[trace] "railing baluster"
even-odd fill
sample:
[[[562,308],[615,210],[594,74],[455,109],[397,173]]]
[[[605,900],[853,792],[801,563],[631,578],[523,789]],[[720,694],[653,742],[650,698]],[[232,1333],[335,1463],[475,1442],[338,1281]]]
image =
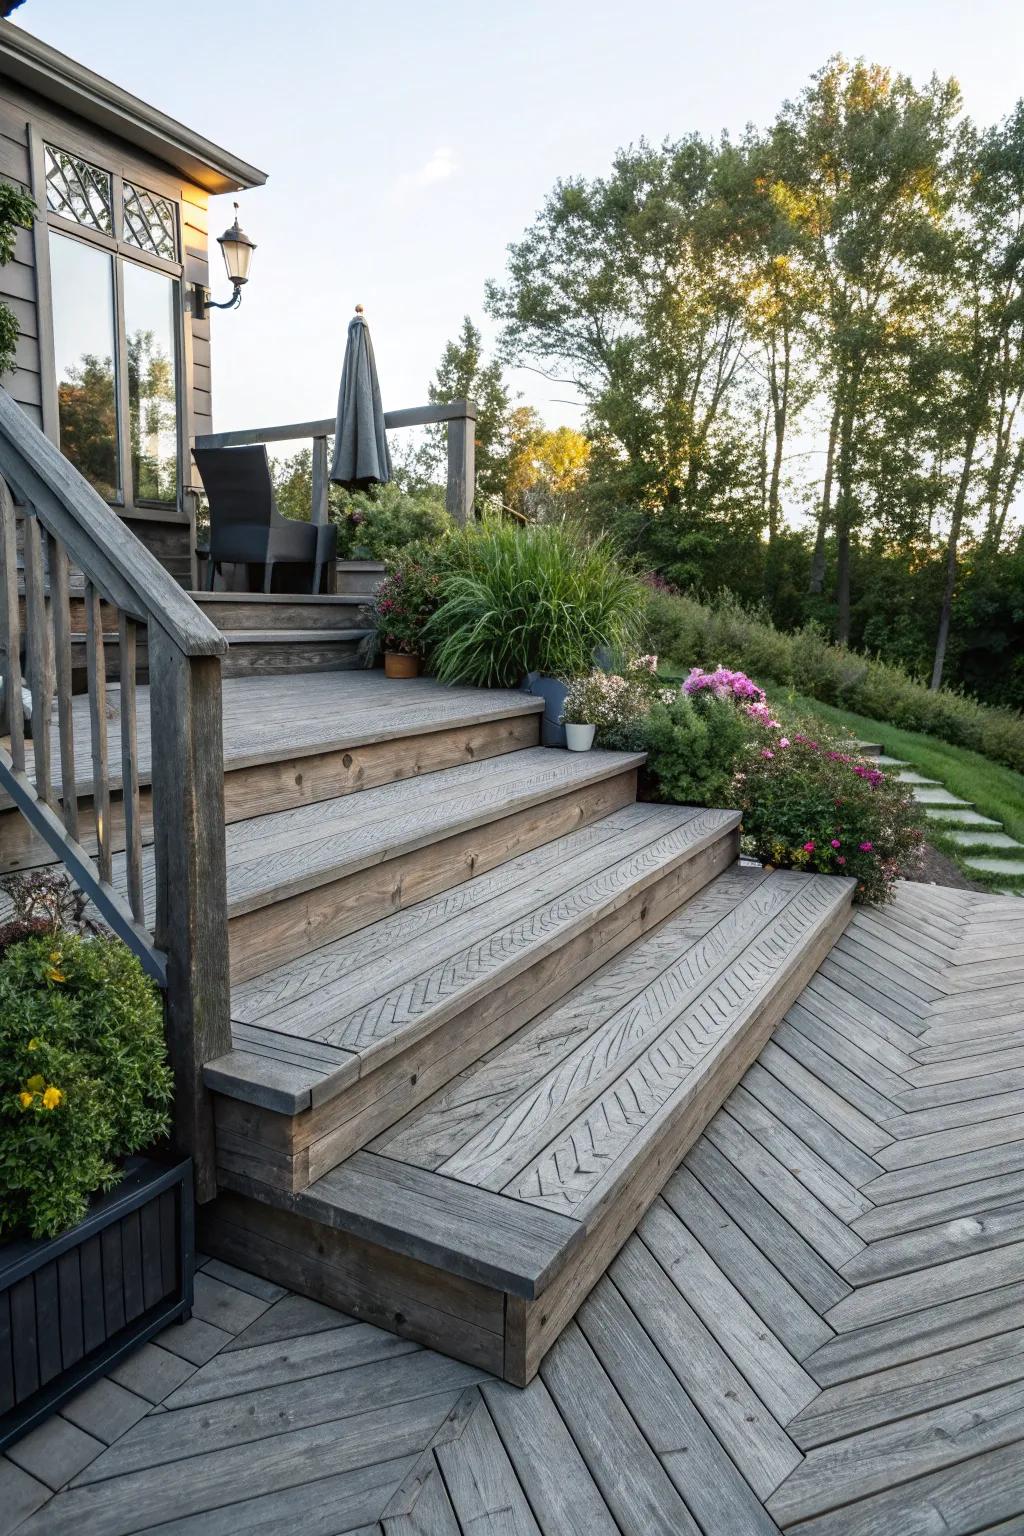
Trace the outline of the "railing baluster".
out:
[[[70,836],[77,841],[79,834],[78,800],[74,753],[74,735],[72,701],[72,664],[69,583],[69,562],[65,551],[54,535],[47,535],[47,546],[54,645],[54,673],[57,699],[61,776],[61,798],[64,822]]]
[[[136,696],[137,623],[127,615],[119,613],[120,723],[122,774],[122,790],[129,901],[133,915],[138,923],[143,924],[145,920],[142,878],[142,835],[139,787]]]
[[[2,569],[0,584],[0,642],[5,646],[4,665],[4,712],[11,745],[11,758],[16,771],[23,772],[25,768],[25,747],[20,648],[21,630],[17,570],[17,543],[16,516],[12,496],[5,480],[0,477],[0,562]]]
[[[90,711],[93,780],[93,802],[98,849],[97,866],[102,880],[110,884],[112,872],[110,821],[110,796],[108,768],[106,671],[100,593],[90,580],[85,584],[85,598],[87,633],[87,677]]]
[[[35,785],[38,796],[49,804],[53,803],[51,780],[51,672],[49,630],[42,549],[41,527],[37,518],[28,511],[25,518],[24,545],[26,631],[28,673],[32,704],[32,736]]]

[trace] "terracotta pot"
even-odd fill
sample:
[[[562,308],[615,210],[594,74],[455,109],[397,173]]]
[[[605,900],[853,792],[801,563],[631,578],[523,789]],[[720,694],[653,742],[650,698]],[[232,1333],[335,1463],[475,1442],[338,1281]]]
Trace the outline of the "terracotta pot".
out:
[[[410,679],[418,676],[420,669],[420,657],[412,654],[392,652],[385,652],[385,677],[396,679]]]

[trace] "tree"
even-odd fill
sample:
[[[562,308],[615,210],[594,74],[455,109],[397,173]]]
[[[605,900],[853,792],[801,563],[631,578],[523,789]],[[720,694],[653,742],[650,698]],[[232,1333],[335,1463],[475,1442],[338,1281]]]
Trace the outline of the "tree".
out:
[[[773,187],[776,205],[786,216],[817,300],[818,365],[832,406],[834,448],[821,509],[821,530],[834,518],[836,541],[837,638],[850,640],[850,546],[863,512],[858,496],[862,426],[879,398],[879,387],[895,356],[907,357],[934,319],[938,277],[949,258],[945,226],[960,99],[956,82],[932,80],[924,90],[883,68],[834,58],[819,72],[796,102],[784,104],[772,131],[772,154],[779,176]]]
[[[511,446],[503,495],[503,504],[535,521],[562,512],[577,496],[587,477],[591,450],[590,443],[583,434],[567,426],[550,430],[545,428],[536,412],[529,408],[522,407],[514,412],[510,435]]]
[[[512,410],[510,392],[505,384],[500,359],[485,363],[481,333],[467,314],[457,339],[446,343],[435,377],[427,389],[430,403],[445,403],[460,399],[474,400],[478,411],[475,429],[476,479],[478,491],[485,496],[500,497],[503,493],[508,461],[508,435]],[[425,451],[425,462],[438,471],[446,461],[444,428],[431,429]]]

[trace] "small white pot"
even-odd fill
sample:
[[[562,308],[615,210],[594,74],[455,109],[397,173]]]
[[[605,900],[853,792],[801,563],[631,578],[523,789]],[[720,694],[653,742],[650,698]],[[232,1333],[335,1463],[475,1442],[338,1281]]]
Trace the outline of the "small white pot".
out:
[[[572,751],[586,751],[591,749],[596,731],[596,726],[592,724],[575,724],[566,722],[565,729],[568,749]]]

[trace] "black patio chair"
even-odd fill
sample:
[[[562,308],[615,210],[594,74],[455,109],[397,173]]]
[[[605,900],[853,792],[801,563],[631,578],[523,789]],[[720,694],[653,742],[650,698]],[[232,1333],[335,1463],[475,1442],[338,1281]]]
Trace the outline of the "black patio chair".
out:
[[[266,446],[250,446],[192,450],[210,506],[210,543],[208,565],[208,587],[213,590],[216,569],[224,563],[262,564],[264,568],[264,593],[271,593],[275,565],[308,565],[313,568],[311,591],[318,594],[325,565],[336,557],[337,531],[333,525],[305,523],[281,516],[276,507]]]

